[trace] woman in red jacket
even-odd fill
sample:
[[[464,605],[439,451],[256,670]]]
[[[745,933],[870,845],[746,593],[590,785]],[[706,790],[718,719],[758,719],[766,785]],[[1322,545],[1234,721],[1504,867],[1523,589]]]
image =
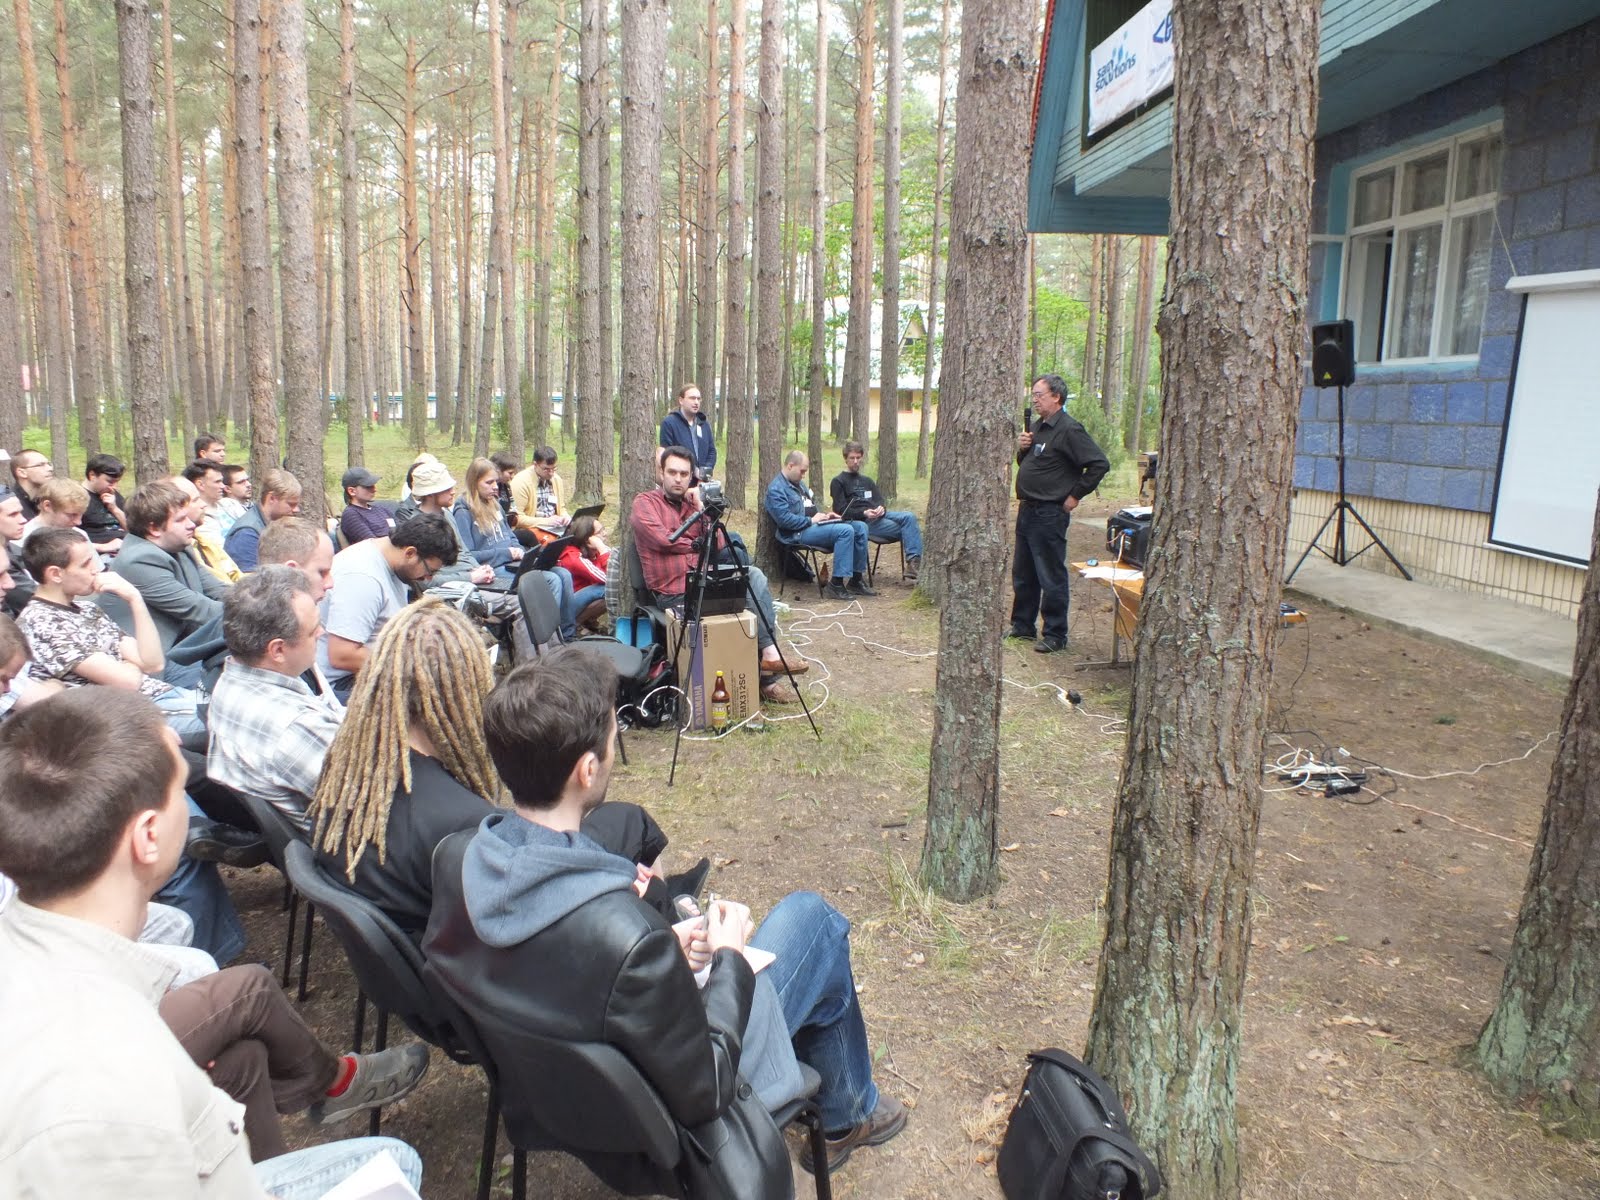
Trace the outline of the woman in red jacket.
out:
[[[563,550],[557,564],[570,572],[573,581],[575,610],[580,625],[594,627],[603,611],[606,578],[611,552],[603,537],[605,530],[602,523],[590,516],[581,516],[572,521],[567,533],[574,541]],[[588,612],[597,601],[600,607]]]

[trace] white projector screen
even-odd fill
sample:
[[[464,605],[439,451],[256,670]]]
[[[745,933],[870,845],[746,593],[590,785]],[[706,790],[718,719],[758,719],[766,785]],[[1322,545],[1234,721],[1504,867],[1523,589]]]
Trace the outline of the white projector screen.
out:
[[[1513,278],[1506,288],[1526,294],[1489,535],[1491,544],[1583,565],[1589,563],[1597,494],[1600,489],[1600,373],[1595,368],[1594,349],[1600,334],[1600,270]]]

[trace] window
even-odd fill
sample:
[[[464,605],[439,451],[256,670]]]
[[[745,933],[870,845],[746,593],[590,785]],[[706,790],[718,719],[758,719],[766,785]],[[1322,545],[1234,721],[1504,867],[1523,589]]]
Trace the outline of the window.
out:
[[[1501,130],[1497,124],[1428,146],[1360,172],[1353,180],[1345,306],[1356,326],[1357,360],[1371,362],[1472,357],[1478,352],[1486,301],[1502,148]]]

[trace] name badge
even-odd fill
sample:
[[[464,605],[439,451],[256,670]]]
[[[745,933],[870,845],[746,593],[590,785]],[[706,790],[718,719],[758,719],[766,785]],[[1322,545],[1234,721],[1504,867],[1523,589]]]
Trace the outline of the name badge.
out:
[[[863,492],[863,498],[869,500],[873,497],[873,493],[871,489],[865,489]]]

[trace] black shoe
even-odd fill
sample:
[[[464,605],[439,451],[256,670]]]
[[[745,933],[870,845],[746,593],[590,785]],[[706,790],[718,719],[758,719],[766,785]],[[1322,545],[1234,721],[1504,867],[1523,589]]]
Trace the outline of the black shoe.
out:
[[[858,575],[851,578],[847,588],[848,592],[854,596],[871,597],[879,594],[866,583],[864,578]]]
[[[1034,645],[1035,652],[1042,654],[1049,654],[1065,650],[1067,645],[1064,639],[1045,636],[1038,640]]]
[[[824,597],[848,602],[856,598],[842,582],[835,581],[829,583],[824,590]]]
[[[711,866],[709,858],[702,857],[695,866],[684,872],[668,875],[665,880],[666,889],[672,896],[687,895],[698,897],[703,888]]]
[[[1020,628],[1012,627],[1005,636],[1006,640],[1017,640],[1034,641],[1037,635],[1033,630],[1029,629],[1025,630]]]
[[[185,847],[189,857],[197,861],[215,862],[238,868],[251,868],[267,862],[270,856],[265,839],[257,832],[205,819],[192,819]]]

